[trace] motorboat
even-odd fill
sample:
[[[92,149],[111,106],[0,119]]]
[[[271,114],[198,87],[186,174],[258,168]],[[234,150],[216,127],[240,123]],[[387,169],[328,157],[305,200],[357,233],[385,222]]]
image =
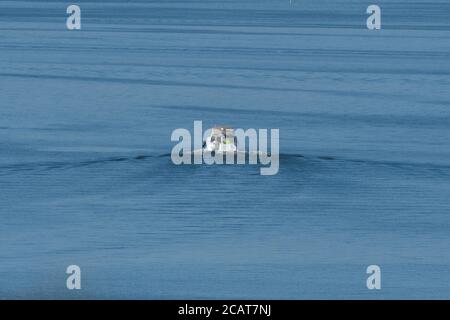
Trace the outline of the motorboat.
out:
[[[214,126],[211,130],[210,134],[203,143],[203,151],[214,153],[237,153],[237,140],[234,134],[234,129],[229,127],[223,126]]]

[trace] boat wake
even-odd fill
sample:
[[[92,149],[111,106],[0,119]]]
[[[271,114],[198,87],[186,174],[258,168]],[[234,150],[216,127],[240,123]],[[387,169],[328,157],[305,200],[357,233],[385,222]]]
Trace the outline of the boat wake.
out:
[[[173,166],[170,153],[162,153],[160,154],[138,154],[127,156],[119,156],[73,161],[52,161],[30,162],[19,163],[0,165],[0,175],[4,176],[23,172],[61,170],[103,165],[118,163],[126,163],[155,162],[164,159]],[[339,162],[343,165],[352,163],[362,165],[362,164],[374,166],[387,166],[395,168],[416,170],[421,168],[431,170],[438,170],[450,174],[450,165],[443,165],[427,163],[402,162],[388,161],[382,161],[366,159],[361,159],[341,158],[332,156],[314,155],[308,155],[296,153],[279,153],[280,167],[287,166],[294,166],[316,162],[327,161],[332,161]],[[245,156],[249,156],[248,151]]]

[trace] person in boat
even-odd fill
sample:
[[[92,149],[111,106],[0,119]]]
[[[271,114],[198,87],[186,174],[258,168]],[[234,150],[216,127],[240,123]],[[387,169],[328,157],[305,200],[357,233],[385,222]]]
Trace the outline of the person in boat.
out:
[[[204,141],[203,146],[204,149],[210,152],[237,152],[237,140],[234,134],[234,130],[231,128],[223,126],[216,126],[211,129],[211,133],[209,137]]]

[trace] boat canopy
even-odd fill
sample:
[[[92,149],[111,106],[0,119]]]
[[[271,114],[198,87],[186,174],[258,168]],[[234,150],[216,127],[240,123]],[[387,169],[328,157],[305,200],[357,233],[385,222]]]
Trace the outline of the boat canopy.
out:
[[[228,137],[234,137],[234,129],[230,127],[224,126],[214,126],[212,129],[212,135],[222,135]]]

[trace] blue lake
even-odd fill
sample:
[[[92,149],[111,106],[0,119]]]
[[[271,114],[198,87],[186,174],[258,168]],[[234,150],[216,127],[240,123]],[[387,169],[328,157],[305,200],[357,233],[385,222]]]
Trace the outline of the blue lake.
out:
[[[78,1],[82,14],[82,31],[66,31],[66,3],[54,1],[0,1],[0,298],[61,299],[143,299],[190,298],[339,299],[450,298],[450,3],[446,1],[376,1],[382,9],[382,31],[367,31],[367,1],[297,0],[181,1]],[[258,166],[174,165],[168,155],[175,144],[169,138],[175,128],[193,129],[193,120],[202,120],[205,128],[224,123],[237,128],[280,128],[280,170],[276,176],[260,176]],[[66,268],[73,263],[82,268],[82,291],[66,290]],[[373,263],[382,269],[382,290],[368,290],[366,268]]]

